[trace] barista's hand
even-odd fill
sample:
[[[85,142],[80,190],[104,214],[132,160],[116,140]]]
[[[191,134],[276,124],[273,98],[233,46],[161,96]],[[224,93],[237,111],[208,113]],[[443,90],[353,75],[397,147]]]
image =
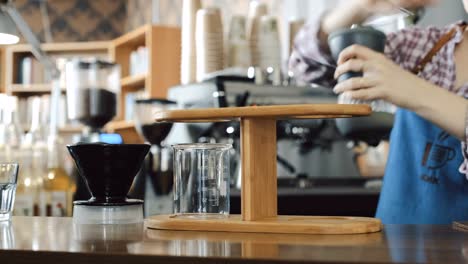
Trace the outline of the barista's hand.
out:
[[[335,73],[335,79],[342,74],[350,71],[359,72],[363,72],[363,77],[351,78],[336,85],[334,89],[335,93],[349,93],[350,97],[354,99],[368,100],[383,99],[401,107],[411,109],[415,107],[424,96],[425,90],[429,83],[413,74],[403,69],[392,61],[386,58],[384,54],[376,52],[366,47],[357,45],[353,45],[343,50],[340,54],[338,61],[338,66]]]
[[[403,69],[388,59],[382,54],[362,46],[354,45],[343,50],[338,61],[338,66],[336,70],[335,77],[345,72],[352,71],[362,71],[364,77],[352,78],[342,82],[335,86],[334,91],[338,93],[348,92],[352,98],[366,100],[383,99],[414,112],[458,138],[462,141],[466,142],[466,114],[468,107],[468,101],[464,98],[439,87]]]

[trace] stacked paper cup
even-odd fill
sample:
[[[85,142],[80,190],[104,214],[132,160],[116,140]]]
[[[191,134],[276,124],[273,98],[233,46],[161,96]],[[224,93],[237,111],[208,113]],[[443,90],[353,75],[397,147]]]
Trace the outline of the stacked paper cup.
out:
[[[265,69],[271,67],[275,70],[279,70],[281,65],[281,48],[278,27],[278,22],[276,18],[272,16],[262,16],[258,24],[258,34],[256,42],[254,44],[257,48],[256,61],[257,59],[258,66]]]
[[[259,31],[259,25],[261,17],[267,15],[267,8],[266,4],[256,1],[251,1],[249,4],[249,9],[247,23],[247,35],[249,43],[251,56],[251,62],[252,66],[259,66],[258,55],[259,57],[259,48],[257,44]]]
[[[221,11],[217,8],[207,8],[198,10],[196,18],[196,49],[197,59],[196,63],[197,67],[197,81],[202,82],[206,75],[212,72],[218,71],[223,69],[224,63],[223,57],[224,53],[223,46],[223,28],[221,18]]]
[[[228,44],[228,67],[237,67],[248,68],[251,64],[250,51],[248,43],[246,36],[246,19],[244,16],[235,15],[231,19],[227,46]]]
[[[181,50],[181,83],[186,84],[191,83],[196,81],[196,45],[195,41],[196,21],[196,15],[198,10],[201,9],[201,0],[183,0],[182,13],[182,30],[181,41],[182,45]]]

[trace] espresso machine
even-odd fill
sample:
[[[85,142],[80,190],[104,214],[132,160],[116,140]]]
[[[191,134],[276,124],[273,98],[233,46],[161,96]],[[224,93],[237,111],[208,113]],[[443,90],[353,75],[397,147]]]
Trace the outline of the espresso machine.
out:
[[[120,90],[120,69],[119,65],[106,61],[95,59],[84,59],[74,58],[66,63],[65,69],[67,96],[67,110],[69,119],[76,121],[84,125],[82,132],[74,141],[84,143],[100,142],[113,143],[122,143],[121,136],[103,133],[102,128],[117,115],[118,107],[118,101]],[[77,172],[76,169],[73,173],[77,182],[77,189],[73,200],[85,200],[91,197],[89,190],[81,177],[76,176]]]
[[[346,123],[341,123],[337,126],[336,120],[319,119],[315,120],[288,120],[278,121],[277,126],[278,146],[277,161],[278,183],[285,182],[293,187],[302,184],[307,185],[307,179],[313,179],[316,183],[318,179],[361,178],[359,171],[355,163],[355,155],[350,148],[350,142],[363,141],[371,145],[383,139],[388,139],[393,122],[393,114],[384,118],[380,115],[364,118],[343,119]],[[168,98],[173,100],[177,99],[178,107],[184,109],[197,108],[263,105],[315,104],[336,104],[338,99],[330,88],[314,84],[305,86],[300,86],[290,83],[284,83],[275,84],[267,82],[260,83],[254,78],[243,76],[217,76],[209,80],[199,83],[177,86],[170,89],[168,93]],[[174,124],[173,131],[166,142],[194,142],[207,141],[225,143],[231,143],[237,151],[232,157],[238,156],[239,123],[218,123]],[[234,186],[240,187],[239,177],[240,165],[235,158],[231,168]],[[367,133],[356,132],[356,128]]]

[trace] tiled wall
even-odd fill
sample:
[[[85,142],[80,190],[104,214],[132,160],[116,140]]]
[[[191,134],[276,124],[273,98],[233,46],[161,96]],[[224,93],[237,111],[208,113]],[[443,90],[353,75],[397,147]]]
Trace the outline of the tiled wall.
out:
[[[151,23],[153,15],[153,10],[159,10],[159,20],[161,24],[180,26],[182,5],[182,0],[47,0],[46,2],[51,26],[52,38],[54,42],[109,40],[119,36],[146,23]],[[15,4],[29,25],[42,41],[45,40],[41,13],[38,0],[16,0]],[[233,14],[247,14],[249,0],[202,0],[204,6],[217,6],[221,8],[226,28]],[[277,15],[280,9],[280,4],[281,0],[262,0],[269,5],[271,13]],[[152,8],[153,3],[157,4],[159,8]]]
[[[125,28],[127,15],[127,1],[133,0],[46,0],[47,6],[51,28],[53,42],[104,40],[112,39],[121,35],[125,32]],[[41,1],[33,0],[16,0],[15,4],[22,15],[28,24],[41,40],[44,41],[44,32],[39,3]]]
[[[127,0],[127,18],[125,28],[127,32],[132,30],[144,24],[151,23],[152,19],[152,0]],[[177,1],[169,0],[163,0],[163,2],[171,3]]]
[[[180,26],[182,5],[183,0],[160,0],[156,1],[146,0],[128,0],[128,14],[127,29],[131,30],[143,24],[151,22],[152,16],[151,12],[152,8],[141,8],[146,5],[151,5],[151,1],[159,5],[159,19],[161,24],[168,25],[176,25]],[[220,7],[223,13],[223,18],[226,25],[230,22],[230,17],[234,14],[242,14],[247,15],[249,0],[202,0],[203,6],[215,6]],[[281,0],[264,0],[261,2],[268,3],[271,13],[277,15],[280,9],[280,4]]]

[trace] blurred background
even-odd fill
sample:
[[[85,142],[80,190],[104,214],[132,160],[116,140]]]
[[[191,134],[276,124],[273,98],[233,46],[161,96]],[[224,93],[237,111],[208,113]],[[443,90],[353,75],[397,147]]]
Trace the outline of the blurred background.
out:
[[[91,196],[80,179],[64,145],[81,142],[138,143],[148,142],[153,145],[144,167],[136,178],[129,196],[145,199],[145,214],[167,213],[172,211],[172,157],[170,144],[192,142],[221,142],[233,144],[231,167],[231,213],[240,212],[239,124],[233,123],[178,124],[166,126],[152,124],[152,112],[165,109],[312,103],[336,103],[338,98],[326,87],[296,82],[287,65],[295,35],[308,20],[319,16],[327,9],[337,5],[338,0],[264,0],[260,1],[194,0],[16,0],[11,3],[23,18],[58,72],[58,79],[43,60],[36,59],[34,43],[20,35],[19,44],[2,46],[0,50],[0,161],[18,161],[21,165],[15,215],[71,215],[71,202],[77,199],[87,199]],[[388,149],[388,137],[392,124],[392,112],[363,126],[375,136],[364,139],[351,138],[341,133],[334,120],[286,121],[278,123],[278,160],[279,214],[373,215],[378,200]],[[468,20],[460,1],[440,1],[423,11],[418,24],[422,26],[442,26],[460,20]],[[398,23],[402,14],[397,10],[391,14],[373,18],[369,23],[377,27],[384,25],[387,32],[412,25]],[[55,78],[60,89],[55,100],[52,91]],[[99,95],[82,95],[87,88]]]

